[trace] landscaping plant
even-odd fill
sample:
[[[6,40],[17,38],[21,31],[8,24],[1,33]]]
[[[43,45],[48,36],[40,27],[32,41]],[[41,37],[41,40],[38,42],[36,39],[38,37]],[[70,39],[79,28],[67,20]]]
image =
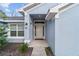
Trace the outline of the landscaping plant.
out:
[[[22,43],[19,48],[19,52],[24,53],[28,51],[28,44],[26,43]]]
[[[8,27],[6,23],[4,22],[0,22],[0,49],[1,49],[6,46],[7,42],[7,31]],[[6,14],[2,11],[0,9],[0,19],[4,19],[3,20],[7,19],[7,18]]]
[[[7,18],[6,14],[1,10],[0,11],[0,18],[6,20]]]
[[[7,26],[3,24],[1,25],[0,23],[0,49],[1,49],[6,46],[7,42],[7,29],[6,31],[7,27],[6,29]]]

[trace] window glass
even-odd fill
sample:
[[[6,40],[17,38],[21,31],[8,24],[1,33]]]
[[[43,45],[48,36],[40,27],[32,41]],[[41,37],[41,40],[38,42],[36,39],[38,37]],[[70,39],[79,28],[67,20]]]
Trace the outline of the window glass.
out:
[[[16,36],[16,31],[11,31],[11,36]]]
[[[11,24],[10,27],[10,32],[11,36],[16,36],[16,24]]]
[[[18,31],[18,36],[24,36],[24,31]]]
[[[10,36],[24,36],[24,24],[22,23],[15,23],[17,24],[13,23],[15,24],[10,24]]]
[[[12,31],[16,31],[16,24],[11,24],[10,27],[11,32]]]
[[[24,25],[22,24],[18,24],[18,31],[24,31]]]
[[[24,36],[24,24],[18,24],[18,36]]]

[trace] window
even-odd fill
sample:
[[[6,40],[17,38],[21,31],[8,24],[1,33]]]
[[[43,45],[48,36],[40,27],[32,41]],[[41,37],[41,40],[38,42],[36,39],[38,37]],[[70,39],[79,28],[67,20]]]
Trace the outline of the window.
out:
[[[16,36],[16,24],[11,24],[10,27],[10,35],[12,36]]]
[[[36,35],[36,25],[35,27],[35,37]]]
[[[16,24],[15,22],[14,24],[10,24],[10,36],[15,36],[13,37],[20,36],[24,36],[24,24],[22,23],[18,23]]]
[[[44,25],[43,27],[43,37],[44,35]]]
[[[24,36],[24,28],[23,24],[18,24],[18,36]]]

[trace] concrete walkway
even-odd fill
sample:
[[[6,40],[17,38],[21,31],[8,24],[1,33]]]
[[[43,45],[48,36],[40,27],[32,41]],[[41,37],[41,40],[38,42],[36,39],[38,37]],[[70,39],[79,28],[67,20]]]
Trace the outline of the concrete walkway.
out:
[[[29,47],[33,47],[32,56],[46,56],[45,47],[48,47],[47,41],[45,40],[35,40],[31,42]]]
[[[41,47],[34,47],[33,49],[32,56],[46,56],[45,48]]]

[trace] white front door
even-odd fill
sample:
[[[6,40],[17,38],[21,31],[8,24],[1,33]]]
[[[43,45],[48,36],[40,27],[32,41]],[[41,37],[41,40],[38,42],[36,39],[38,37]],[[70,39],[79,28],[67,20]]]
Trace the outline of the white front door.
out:
[[[35,26],[35,39],[44,39],[44,24],[40,23],[36,23]]]

